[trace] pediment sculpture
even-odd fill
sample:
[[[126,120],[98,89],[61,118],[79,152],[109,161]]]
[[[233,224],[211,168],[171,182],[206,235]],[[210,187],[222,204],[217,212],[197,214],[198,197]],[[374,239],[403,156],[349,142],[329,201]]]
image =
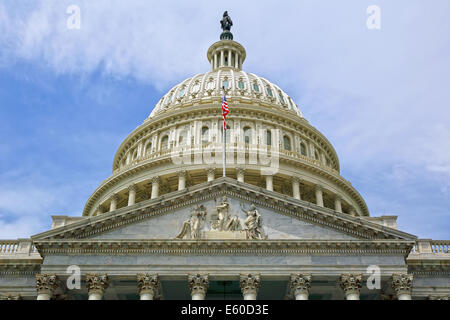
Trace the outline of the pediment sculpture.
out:
[[[267,239],[262,226],[262,219],[261,215],[254,204],[251,204],[250,209],[246,210],[241,202],[241,209],[246,215],[245,219],[241,219],[236,215],[230,214],[230,206],[225,195],[209,216],[209,230],[204,230],[207,214],[206,207],[197,205],[191,210],[189,219],[184,221],[180,233],[175,237],[178,239],[261,239]]]

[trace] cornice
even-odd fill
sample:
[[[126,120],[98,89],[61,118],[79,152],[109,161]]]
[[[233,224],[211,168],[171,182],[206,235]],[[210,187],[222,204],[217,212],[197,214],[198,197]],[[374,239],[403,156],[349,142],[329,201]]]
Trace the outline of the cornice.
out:
[[[57,240],[36,240],[34,243],[41,254],[46,255],[62,254],[107,255],[161,254],[182,255],[198,254],[203,255],[234,255],[238,254],[253,255],[297,255],[302,254],[325,255],[406,255],[413,245],[413,241],[395,240],[375,240],[371,241],[357,240],[336,241],[326,240],[257,240],[177,240],[169,239],[147,240],[140,239],[132,240]]]

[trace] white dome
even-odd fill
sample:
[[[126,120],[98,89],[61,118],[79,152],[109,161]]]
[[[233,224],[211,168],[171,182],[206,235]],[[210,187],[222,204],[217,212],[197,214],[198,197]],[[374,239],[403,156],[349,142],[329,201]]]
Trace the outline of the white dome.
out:
[[[222,99],[223,91],[221,86],[226,86],[226,97],[229,102],[236,98],[250,101],[280,109],[284,111],[289,110],[295,112],[298,116],[303,117],[299,109],[292,99],[281,89],[276,85],[263,78],[256,75],[232,68],[223,68],[223,67],[207,73],[200,74],[186,80],[175,86],[165,95],[159,101],[148,118],[152,118],[157,115],[197,103],[206,103]]]

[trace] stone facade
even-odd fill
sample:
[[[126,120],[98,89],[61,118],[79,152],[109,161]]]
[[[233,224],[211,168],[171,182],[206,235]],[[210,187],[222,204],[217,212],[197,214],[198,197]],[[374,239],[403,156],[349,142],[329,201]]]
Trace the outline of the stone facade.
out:
[[[325,299],[422,299],[445,300],[450,296],[450,242],[422,239],[397,229],[396,216],[371,217],[362,195],[340,174],[339,159],[331,143],[315,128],[308,123],[292,99],[276,85],[261,77],[241,71],[246,54],[243,46],[232,40],[222,40],[212,45],[208,52],[211,71],[188,79],[172,88],[157,104],[148,118],[123,141],[114,158],[112,175],[100,184],[87,201],[81,217],[54,216],[52,229],[27,239],[0,240],[0,300],[32,299],[139,299],[143,300],[160,299]],[[220,105],[224,89],[232,112],[227,120],[226,177],[222,177],[220,152],[222,148]],[[213,154],[220,161],[213,164],[207,156]]]

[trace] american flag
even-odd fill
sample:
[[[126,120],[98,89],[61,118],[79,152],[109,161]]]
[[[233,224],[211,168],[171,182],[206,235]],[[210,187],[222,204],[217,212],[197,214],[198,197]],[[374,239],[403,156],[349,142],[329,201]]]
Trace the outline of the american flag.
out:
[[[223,125],[225,131],[226,129],[226,116],[228,115],[229,111],[228,105],[226,99],[225,92],[224,94],[222,104],[222,109],[223,121]]]

